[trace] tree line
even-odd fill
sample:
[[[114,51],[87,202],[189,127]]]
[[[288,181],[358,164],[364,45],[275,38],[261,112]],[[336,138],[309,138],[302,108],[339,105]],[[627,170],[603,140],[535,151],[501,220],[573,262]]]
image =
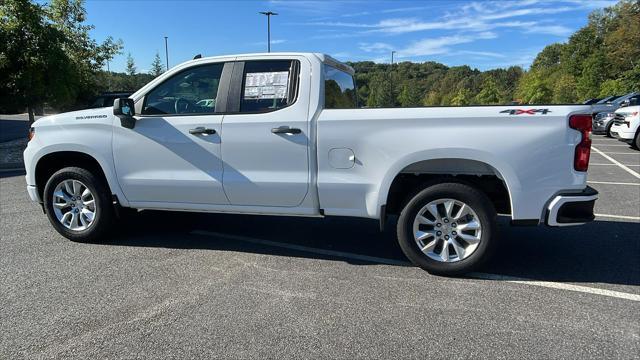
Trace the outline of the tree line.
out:
[[[623,0],[613,6],[591,12],[587,25],[575,32],[566,43],[558,43],[547,46],[537,55],[528,72],[518,66],[482,71],[466,66],[449,67],[437,62],[385,64],[378,64],[370,61],[349,63],[356,71],[359,103],[368,107],[421,106],[447,106],[521,103],[526,104],[555,103],[575,103],[591,98],[619,95],[640,89],[640,0]]]
[[[431,61],[420,63],[406,62],[390,65],[367,61],[348,63],[356,69],[357,94],[360,104],[368,107],[451,106],[482,104],[508,104],[514,102],[530,104],[549,103],[574,103],[590,98],[621,94],[640,89],[640,0],[622,0],[613,6],[589,14],[588,24],[574,33],[566,43],[550,44],[539,53],[528,70],[515,66],[482,71],[466,66],[449,66]],[[68,110],[81,107],[97,94],[106,91],[135,91],[165,71],[160,57],[157,52],[148,73],[139,73],[132,56],[128,53],[125,73],[119,73],[102,70],[113,57],[123,52],[123,42],[109,37],[99,44],[88,35],[93,26],[85,23],[86,13],[83,0],[55,0],[42,4],[29,0],[3,0],[0,4],[0,112],[11,112],[27,110],[32,118],[35,110],[46,103],[59,110]]]

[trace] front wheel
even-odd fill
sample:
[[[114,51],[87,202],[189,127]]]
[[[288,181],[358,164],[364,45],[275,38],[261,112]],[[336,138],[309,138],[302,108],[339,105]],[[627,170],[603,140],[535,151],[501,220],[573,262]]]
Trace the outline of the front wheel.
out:
[[[397,224],[397,233],[399,244],[405,255],[416,265],[433,274],[448,275],[458,275],[472,271],[488,258],[495,242],[496,212],[491,202],[484,193],[469,185],[451,182],[429,186],[420,191],[409,200],[402,211]]]
[[[640,150],[640,131],[638,131],[635,136],[635,138],[632,144],[632,148],[637,149],[635,150]]]
[[[60,234],[73,241],[86,242],[96,241],[107,233],[113,219],[113,208],[110,198],[110,191],[104,181],[83,168],[73,167],[66,167],[53,174],[47,182],[44,191],[44,205],[47,216],[52,225]]]

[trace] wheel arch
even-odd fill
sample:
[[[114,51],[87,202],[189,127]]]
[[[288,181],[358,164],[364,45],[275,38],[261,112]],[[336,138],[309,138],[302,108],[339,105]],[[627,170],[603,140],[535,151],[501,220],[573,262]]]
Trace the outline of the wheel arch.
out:
[[[384,218],[385,214],[397,212],[397,206],[406,200],[406,196],[413,192],[417,186],[431,180],[436,181],[454,181],[470,183],[476,185],[480,184],[481,189],[487,189],[493,184],[499,184],[503,186],[509,211],[513,214],[514,209],[514,189],[520,188],[520,182],[508,165],[495,158],[490,154],[475,150],[461,149],[448,149],[428,154],[413,154],[396,163],[386,174],[382,182],[378,196],[378,208],[380,218]],[[404,191],[397,191],[399,188]],[[504,212],[504,207],[500,210]],[[410,188],[406,188],[408,184]]]
[[[53,173],[65,167],[75,166],[87,169],[95,174],[105,181],[111,193],[117,195],[120,202],[125,200],[121,194],[120,190],[115,181],[113,170],[104,159],[84,151],[76,150],[54,150],[41,155],[35,163],[33,170],[36,188],[40,199],[43,200],[43,192],[46,183]]]

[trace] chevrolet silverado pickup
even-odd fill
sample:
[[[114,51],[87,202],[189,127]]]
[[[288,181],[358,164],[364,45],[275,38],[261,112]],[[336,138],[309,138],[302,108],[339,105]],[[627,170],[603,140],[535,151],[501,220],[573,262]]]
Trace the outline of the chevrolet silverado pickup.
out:
[[[586,185],[592,123],[590,106],[487,106],[403,108],[358,108],[353,68],[325,55],[312,53],[271,53],[201,58],[178,65],[127,98],[117,99],[112,107],[59,114],[38,119],[30,130],[28,146],[24,153],[29,198],[41,204],[54,229],[73,241],[95,241],[106,234],[115,220],[129,209],[325,217],[342,216],[378,219],[382,228],[389,217],[397,218],[397,240],[409,260],[431,273],[451,275],[470,271],[487,259],[496,245],[496,214],[508,216],[514,225],[575,226],[592,220],[597,192]]]

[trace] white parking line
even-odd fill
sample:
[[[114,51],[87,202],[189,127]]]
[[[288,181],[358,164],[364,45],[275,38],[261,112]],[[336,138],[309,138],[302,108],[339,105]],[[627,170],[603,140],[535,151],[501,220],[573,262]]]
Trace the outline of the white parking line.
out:
[[[598,184],[617,185],[637,186],[640,186],[640,183],[636,183],[618,182],[614,182],[596,181],[587,181],[587,183]]]
[[[591,148],[611,162],[617,165],[634,176],[640,179],[640,174],[636,172],[628,167],[622,164],[616,160],[594,147]]]
[[[597,143],[593,142],[593,144],[600,146],[613,147],[629,147],[629,145],[621,145],[615,144]]]
[[[635,155],[638,153],[632,152],[612,152],[606,151],[608,152],[603,152],[604,154],[621,155]]]
[[[640,217],[632,216],[617,215],[601,214],[596,214],[598,213],[594,214],[596,217],[615,218],[619,219],[632,220],[640,220]]]
[[[276,247],[306,252],[337,257],[391,265],[406,266],[412,266],[410,262],[397,260],[363,255],[339,251],[321,249],[292,244],[278,242],[242,236],[225,234],[199,230],[191,231],[192,234],[224,238],[256,244]],[[549,281],[539,281],[530,279],[500,275],[481,273],[472,273],[468,275],[474,278],[503,281],[520,284],[564,290],[611,297],[640,302],[640,295],[603,289]]]
[[[619,166],[616,164],[610,164],[594,163],[590,163],[589,166]],[[640,165],[624,164],[622,164],[628,167],[640,167]]]

